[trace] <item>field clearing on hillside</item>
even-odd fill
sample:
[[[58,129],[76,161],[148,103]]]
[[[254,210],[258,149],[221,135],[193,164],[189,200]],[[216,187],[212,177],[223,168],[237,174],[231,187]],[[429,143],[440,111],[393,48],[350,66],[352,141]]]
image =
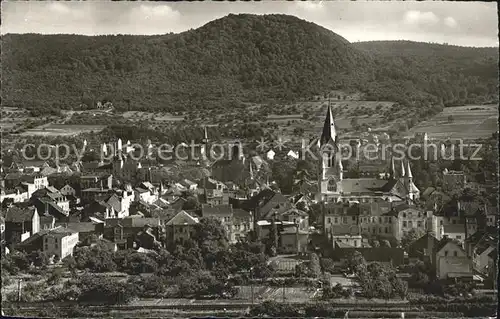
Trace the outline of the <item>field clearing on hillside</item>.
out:
[[[97,133],[101,132],[106,126],[104,125],[78,125],[54,124],[49,124],[36,127],[37,128],[30,129],[24,132],[19,135],[26,136],[70,136],[77,135],[83,133],[88,133],[92,132]]]
[[[427,132],[430,138],[481,138],[490,137],[493,132],[498,131],[498,110],[496,105],[483,105],[475,106],[468,106],[452,107],[446,108],[441,112],[432,118],[419,124],[411,129],[410,134]],[[448,120],[451,115],[451,121]]]
[[[178,116],[167,113],[156,113],[137,111],[127,111],[122,114],[123,117],[127,119],[136,120],[141,120],[139,119],[146,120],[144,119],[159,121],[182,121],[184,118],[184,116]]]

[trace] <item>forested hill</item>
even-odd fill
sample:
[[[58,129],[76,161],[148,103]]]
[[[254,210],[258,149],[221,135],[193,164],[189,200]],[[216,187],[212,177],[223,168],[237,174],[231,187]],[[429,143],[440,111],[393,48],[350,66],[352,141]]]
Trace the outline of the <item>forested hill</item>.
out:
[[[230,107],[239,101],[258,101],[271,98],[289,100],[320,94],[330,89],[362,90],[371,98],[386,99],[408,102],[421,99],[453,103],[491,98],[497,91],[497,79],[492,77],[492,71],[497,69],[497,52],[481,49],[455,48],[454,54],[448,54],[448,49],[434,50],[430,44],[419,44],[423,47],[410,54],[402,50],[394,51],[383,42],[352,44],[340,36],[318,25],[287,15],[254,15],[243,14],[227,16],[211,22],[197,29],[181,33],[158,36],[106,36],[90,37],[74,35],[6,35],[2,37],[2,104],[6,106],[19,106],[31,108],[77,108],[83,103],[89,106],[99,100],[111,100],[118,108],[175,110]],[[429,66],[429,55],[434,56]],[[470,54],[476,50],[482,54]]]

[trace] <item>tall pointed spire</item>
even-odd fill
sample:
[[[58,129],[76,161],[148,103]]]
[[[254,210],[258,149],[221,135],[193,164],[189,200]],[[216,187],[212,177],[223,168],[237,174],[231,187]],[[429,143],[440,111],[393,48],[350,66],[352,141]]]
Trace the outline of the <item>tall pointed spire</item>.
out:
[[[249,169],[250,179],[252,180],[254,179],[252,166],[252,162],[250,159],[249,164]]]
[[[324,144],[331,143],[331,142],[336,143],[337,137],[335,125],[331,109],[330,99],[329,101],[325,120],[323,129],[322,134],[320,138],[320,146],[323,146]]]
[[[408,160],[407,165],[407,176],[408,178],[412,178],[413,177],[412,174],[410,166],[410,162]]]
[[[405,161],[401,160],[401,177],[405,177],[406,175],[404,166],[404,162]]]
[[[207,128],[208,127],[204,126],[204,137],[203,142],[205,145],[208,141],[208,137]]]
[[[396,177],[396,172],[394,158],[393,156],[391,159],[391,165],[390,174],[392,179],[395,179]]]

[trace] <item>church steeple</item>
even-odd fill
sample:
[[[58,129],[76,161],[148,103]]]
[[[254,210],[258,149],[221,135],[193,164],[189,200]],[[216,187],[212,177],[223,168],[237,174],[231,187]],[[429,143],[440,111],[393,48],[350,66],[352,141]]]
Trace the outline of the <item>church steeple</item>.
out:
[[[396,171],[395,166],[394,157],[391,158],[391,162],[390,175],[391,179],[395,179],[396,177]]]
[[[337,140],[337,137],[335,125],[331,109],[331,105],[329,100],[326,117],[324,123],[322,134],[320,138],[319,143],[320,147],[328,143],[331,143],[336,144]]]
[[[411,180],[413,176],[412,175],[411,169],[410,167],[410,163],[408,160],[407,164],[407,168],[406,175],[407,173],[406,177],[407,177]]]
[[[401,160],[401,178],[405,177],[406,175],[404,166],[404,162],[405,161]]]

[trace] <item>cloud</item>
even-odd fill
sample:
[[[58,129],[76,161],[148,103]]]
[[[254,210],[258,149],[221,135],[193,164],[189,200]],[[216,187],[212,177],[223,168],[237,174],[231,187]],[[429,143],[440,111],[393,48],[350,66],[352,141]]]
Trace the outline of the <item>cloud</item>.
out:
[[[59,14],[67,14],[71,12],[70,8],[67,6],[58,2],[54,2],[49,4],[49,10]]]
[[[458,27],[456,26],[458,25],[456,21],[453,17],[452,17],[448,17],[444,19],[444,24],[449,27],[452,28]]]
[[[177,19],[181,16],[179,12],[173,9],[167,5],[146,5],[142,4],[134,13],[140,17],[147,19]]]
[[[404,21],[406,24],[413,25],[433,25],[439,22],[439,19],[437,15],[432,12],[427,12],[415,11],[411,10],[406,12],[404,17]]]
[[[323,1],[297,1],[296,3],[295,1],[295,5],[298,9],[310,12],[314,12],[319,11],[323,9]]]

